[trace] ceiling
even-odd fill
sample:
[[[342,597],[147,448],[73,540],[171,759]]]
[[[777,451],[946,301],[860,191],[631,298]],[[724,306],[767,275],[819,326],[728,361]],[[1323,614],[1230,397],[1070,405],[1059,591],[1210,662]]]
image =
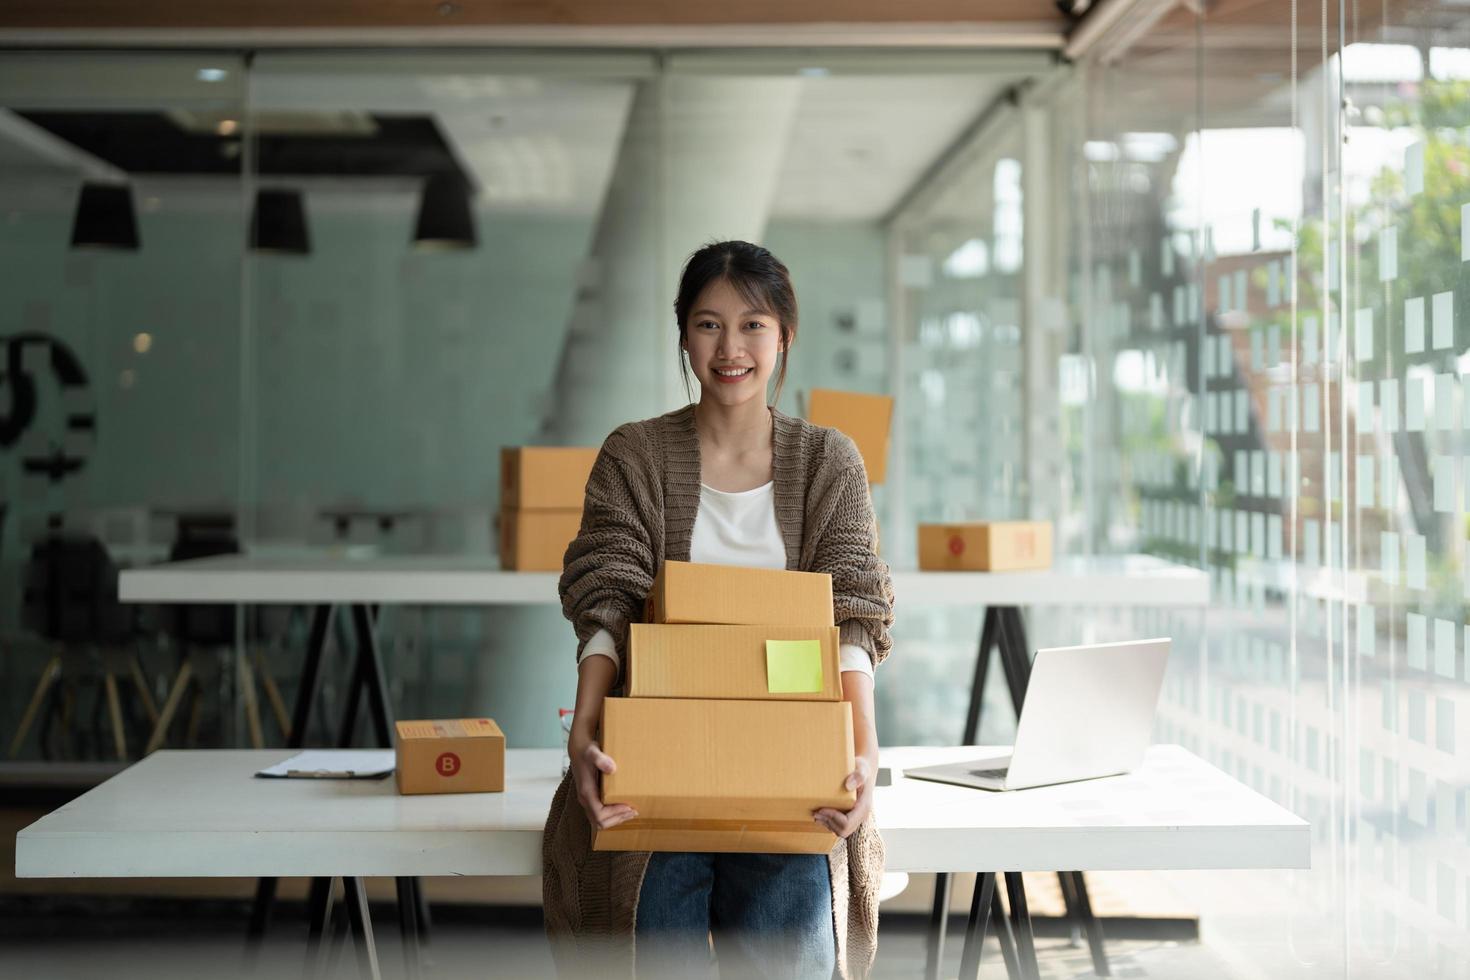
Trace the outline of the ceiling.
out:
[[[0,66],[0,172],[6,177],[149,177],[151,194],[171,180],[234,180],[239,171],[239,126],[247,97],[260,133],[258,173],[276,180],[298,176],[348,192],[377,185],[357,178],[413,177],[454,165],[468,176],[486,210],[591,215],[599,208],[616,160],[642,62],[629,62],[584,78],[565,70],[496,74],[495,59],[464,61],[422,54],[395,64],[354,54],[323,52],[258,58],[245,84],[240,64],[227,58],[169,53],[97,56],[78,53],[35,58],[38,75],[29,78],[13,59]],[[1001,60],[937,74],[880,73],[843,71],[804,74],[771,211],[775,220],[874,221],[887,213],[988,106],[1051,59],[1029,61]],[[700,66],[685,61],[664,83],[673,86]],[[198,80],[205,70],[224,75],[208,85]]]

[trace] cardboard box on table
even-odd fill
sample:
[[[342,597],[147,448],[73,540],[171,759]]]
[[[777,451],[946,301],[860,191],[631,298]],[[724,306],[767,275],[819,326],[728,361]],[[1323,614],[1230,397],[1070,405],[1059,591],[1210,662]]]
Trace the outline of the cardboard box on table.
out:
[[[594,835],[594,850],[635,850],[777,853],[825,853],[836,844],[836,836],[811,818],[818,807],[852,808],[856,794],[843,786],[854,765],[851,707],[846,701],[809,702],[648,698],[608,698],[604,703],[602,746],[617,763],[616,772],[602,776],[603,802],[630,804],[640,816]]]
[[[924,570],[949,571],[967,570],[992,571],[1038,569],[1050,567],[1053,562],[1053,531],[1051,522],[1006,521],[947,524],[920,524],[919,529],[919,567]]]
[[[467,719],[403,721],[396,722],[395,777],[399,794],[407,795],[450,793],[499,792],[504,791],[505,737],[496,723],[487,717]]]
[[[832,578],[827,574],[672,561],[666,561],[654,578],[645,617],[649,623],[833,627]]]
[[[823,626],[681,625],[632,624],[629,636],[625,691],[629,697],[802,700],[841,701],[838,629]]]
[[[838,429],[853,440],[862,456],[870,485],[881,485],[886,479],[886,467],[894,402],[891,396],[865,394],[813,388],[809,394],[808,420],[814,424]]]

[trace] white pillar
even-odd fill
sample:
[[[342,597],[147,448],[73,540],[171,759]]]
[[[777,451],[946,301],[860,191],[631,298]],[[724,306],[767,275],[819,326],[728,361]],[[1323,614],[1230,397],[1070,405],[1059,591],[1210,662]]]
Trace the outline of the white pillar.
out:
[[[635,95],[621,149],[602,210],[554,384],[554,397],[544,423],[545,442],[596,445],[620,422],[657,415],[686,401],[679,378],[673,305],[681,266],[690,253],[709,240],[740,239],[759,242],[765,228],[799,95],[799,78],[749,78],[664,75],[643,83]]]

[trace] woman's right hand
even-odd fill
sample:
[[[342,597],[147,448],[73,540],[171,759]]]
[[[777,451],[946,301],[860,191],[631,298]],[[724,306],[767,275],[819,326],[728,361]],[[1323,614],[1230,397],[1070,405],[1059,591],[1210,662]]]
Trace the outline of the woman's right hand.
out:
[[[603,752],[597,742],[591,738],[579,737],[574,733],[568,745],[573,780],[579,801],[593,828],[608,829],[636,817],[637,813],[631,806],[624,804],[603,805],[600,775],[615,772],[616,766],[612,758]]]

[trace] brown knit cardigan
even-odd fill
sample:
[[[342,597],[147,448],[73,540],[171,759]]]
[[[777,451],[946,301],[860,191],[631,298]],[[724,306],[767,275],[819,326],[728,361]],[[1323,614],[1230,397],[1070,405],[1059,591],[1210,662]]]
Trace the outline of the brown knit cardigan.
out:
[[[605,440],[588,481],[581,530],[567,550],[559,586],[564,613],[573,624],[580,650],[598,629],[607,628],[624,657],[629,623],[639,621],[654,575],[664,560],[689,560],[693,526],[700,499],[700,452],[692,405],[659,417],[620,426]],[[876,526],[862,460],[851,440],[839,432],[773,411],[774,502],[789,569],[832,574],[834,611],[842,642],[862,646],[878,664],[890,651],[893,597],[888,567],[876,554]],[[546,929],[562,975],[612,977],[632,975],[637,902],[649,853],[592,851],[590,825],[567,776],[556,791],[543,835],[543,897]],[[838,970],[843,978],[867,976],[876,953],[877,894],[884,863],[883,845],[871,817],[829,853]]]

